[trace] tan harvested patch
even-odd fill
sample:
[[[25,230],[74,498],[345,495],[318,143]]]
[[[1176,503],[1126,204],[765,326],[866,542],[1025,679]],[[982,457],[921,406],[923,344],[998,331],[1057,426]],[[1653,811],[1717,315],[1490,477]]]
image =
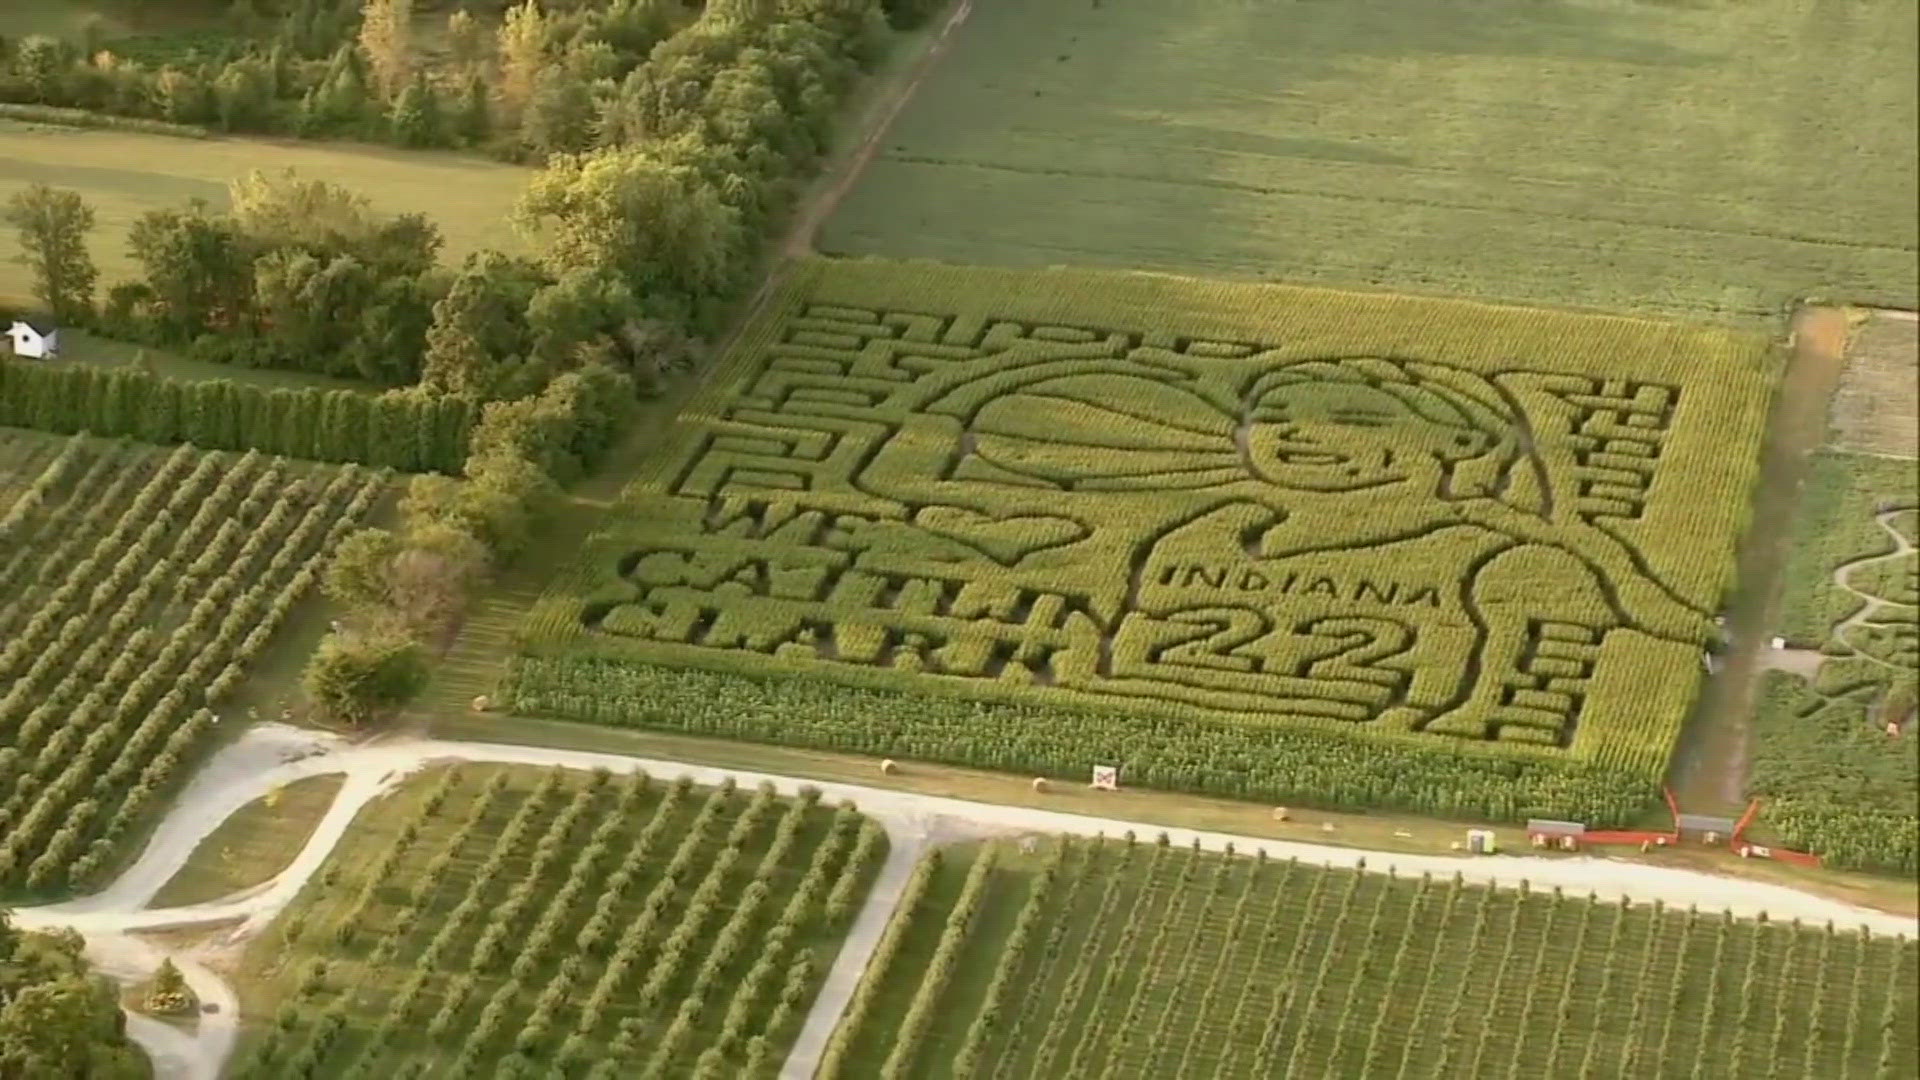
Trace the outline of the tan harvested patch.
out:
[[[1874,310],[1849,342],[1847,364],[1830,410],[1830,444],[1840,449],[1884,455],[1920,458],[1920,328],[1911,312]]]

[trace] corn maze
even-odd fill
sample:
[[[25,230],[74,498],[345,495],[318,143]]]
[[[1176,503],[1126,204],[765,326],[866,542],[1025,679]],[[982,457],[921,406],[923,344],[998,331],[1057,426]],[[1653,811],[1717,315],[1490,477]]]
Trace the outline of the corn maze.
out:
[[[774,1076],[885,850],[885,832],[850,806],[824,807],[811,790],[796,798],[624,774],[461,766],[409,784],[398,805],[361,821],[269,937],[257,943],[247,963],[279,1004],[236,1072],[241,1078],[441,1076],[738,1080]]]
[[[1004,761],[915,733],[910,719],[883,720],[895,735],[789,733],[790,739],[1020,768],[1116,761],[1142,781],[1219,790],[1274,748],[1273,732],[1316,732],[1334,756],[1355,740],[1506,761],[1588,766],[1648,782],[1660,774],[1700,673],[1700,650],[1726,583],[1766,398],[1767,356],[1744,338],[1617,320],[1274,288],[1205,285],[1139,277],[854,265],[817,266],[795,283],[681,420],[662,464],[628,490],[622,514],[537,609],[512,685],[523,708],[631,722],[686,715],[637,686],[626,711],[593,698],[625,693],[616,666],[635,663],[759,676],[778,672],[864,687],[1062,709],[1052,734],[1082,750]],[[1190,765],[1149,745],[1183,740],[1167,717],[1202,742],[1224,730],[1221,759]],[[1142,718],[1091,738],[1069,713]]]
[[[1790,644],[1824,654],[1810,679],[1778,670],[1766,673],[1757,711],[1749,793],[1767,799],[1760,826],[1789,846],[1815,851],[1834,865],[1914,874],[1920,867],[1920,756],[1916,756],[1916,678],[1920,676],[1920,478],[1914,459],[1829,451],[1814,454],[1792,542],[1780,631]]]
[[[368,511],[386,485],[380,476],[359,467],[336,469],[263,456],[148,447],[75,435],[67,440],[8,431],[0,445],[0,669],[0,892],[46,893],[91,884],[114,863],[197,757],[225,701],[316,577],[332,546]]]
[[[947,850],[920,865],[821,1064],[820,1079],[1288,1076],[1387,1078],[1620,1076],[1893,1080],[1920,1066],[1914,1017],[1920,953],[1913,941],[1548,893],[1196,852],[1132,841],[1055,840],[1025,852],[1008,842]]]

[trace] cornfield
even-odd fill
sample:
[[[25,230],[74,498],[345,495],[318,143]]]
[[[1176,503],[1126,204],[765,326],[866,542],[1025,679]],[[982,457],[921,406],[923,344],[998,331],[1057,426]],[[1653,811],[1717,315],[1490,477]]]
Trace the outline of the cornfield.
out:
[[[510,690],[521,709],[1027,770],[1111,763],[1151,785],[1505,816],[1525,805],[1596,818],[1623,817],[1654,791],[1701,676],[1700,654],[1729,581],[1773,369],[1765,348],[1741,335],[1590,316],[1130,275],[819,263],[799,274],[680,418],[663,452],[533,612]],[[783,710],[779,728],[688,702],[672,680],[640,669],[702,669],[734,699],[812,692],[752,685],[758,679],[824,681],[847,689],[817,715]],[[860,690],[963,699],[974,707],[873,706]],[[1354,757],[1386,759],[1396,793],[1382,797]],[[953,713],[990,714],[993,735],[932,723]],[[1040,729],[1009,733],[1015,715]]]

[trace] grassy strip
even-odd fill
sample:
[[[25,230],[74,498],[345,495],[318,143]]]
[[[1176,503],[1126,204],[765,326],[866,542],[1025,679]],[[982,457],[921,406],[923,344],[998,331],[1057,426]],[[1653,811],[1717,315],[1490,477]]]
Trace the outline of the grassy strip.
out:
[[[310,834],[325,814],[345,779],[340,774],[299,779],[235,812],[204,838],[183,866],[154,897],[149,907],[183,906],[214,900],[268,880],[291,862],[300,849],[301,839]]]
[[[213,134],[205,127],[157,120],[116,116],[90,110],[23,103],[0,102],[0,119],[75,127],[112,130],[198,139],[209,139]]]

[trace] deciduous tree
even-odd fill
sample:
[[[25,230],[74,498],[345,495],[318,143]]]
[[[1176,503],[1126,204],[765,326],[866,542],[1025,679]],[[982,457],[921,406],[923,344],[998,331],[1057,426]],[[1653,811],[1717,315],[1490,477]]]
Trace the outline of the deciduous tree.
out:
[[[5,912],[0,910],[0,1077],[84,1077],[90,1080],[138,1080],[150,1074],[146,1060],[125,1036],[124,1021],[109,983],[90,973],[82,957],[82,940],[71,931],[51,934],[20,933],[12,929]]]
[[[305,670],[302,683],[312,703],[328,718],[360,726],[398,709],[424,685],[427,672],[419,643],[396,626],[333,633],[324,639]]]
[[[521,138],[526,147],[540,157],[556,153],[578,152],[590,146],[595,116],[594,100],[586,82],[565,66],[554,66],[542,70],[537,77],[534,91],[525,108],[521,128]]]
[[[86,247],[86,236],[95,223],[94,213],[77,192],[36,184],[14,194],[7,202],[3,220],[17,232],[21,249],[20,260],[32,269],[35,295],[59,321],[82,321],[90,311],[97,274]]]
[[[619,149],[590,154],[557,156],[537,175],[515,208],[516,225],[540,247],[542,260],[556,276],[572,269],[598,269],[620,276],[640,295],[664,290],[691,301],[723,293],[733,282],[741,237],[738,211],[727,204],[697,168],[670,161],[648,149]]]
[[[168,1015],[192,1012],[194,999],[184,977],[170,958],[163,960],[148,986],[143,1005],[146,1011]]]
[[[526,0],[521,4],[507,10],[503,24],[498,34],[498,56],[501,105],[507,116],[517,119],[533,94],[539,73],[545,61],[547,29],[537,0]]]
[[[20,41],[16,47],[12,66],[25,83],[36,102],[50,103],[57,97],[60,72],[68,65],[64,46],[56,39],[42,35],[30,35]]]
[[[450,14],[447,21],[446,42],[450,61],[457,70],[463,70],[479,61],[483,55],[485,34],[481,26],[465,8],[460,8]]]
[[[437,93],[422,73],[417,73],[396,100],[390,116],[394,137],[403,146],[418,148],[442,145],[445,141],[445,124]]]
[[[485,82],[478,73],[470,75],[466,84],[455,125],[459,138],[468,145],[478,145],[486,141],[492,130],[490,96]]]
[[[361,50],[366,59],[373,86],[381,100],[390,100],[408,84],[411,68],[410,24],[412,0],[365,0],[358,39]]]
[[[445,297],[434,305],[432,325],[427,334],[427,350],[423,360],[422,383],[430,389],[488,400],[531,393],[544,383],[543,374],[528,365],[530,334],[525,321],[529,300],[547,281],[539,267],[527,261],[491,252],[468,259]]]

